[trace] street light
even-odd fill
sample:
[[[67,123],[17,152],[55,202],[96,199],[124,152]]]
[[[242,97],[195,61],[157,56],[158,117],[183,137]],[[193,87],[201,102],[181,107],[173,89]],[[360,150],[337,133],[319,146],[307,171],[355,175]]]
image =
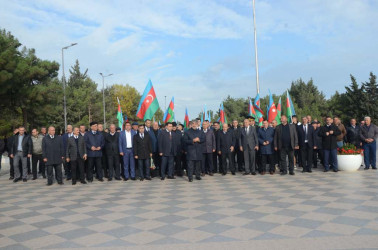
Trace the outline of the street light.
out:
[[[104,118],[103,124],[104,122],[104,129],[106,128],[106,124],[105,109],[105,101],[104,86],[104,78],[112,75],[114,74],[109,74],[104,76],[103,73],[99,73],[102,77],[103,89],[102,93],[103,91],[103,113],[104,117],[103,120]]]
[[[64,50],[76,45],[77,45],[77,43],[73,43],[70,45],[66,46],[61,49],[62,51],[62,64],[63,78],[63,82],[64,100],[64,119],[65,131],[66,133],[67,125],[67,117],[66,100],[66,83],[64,67]]]

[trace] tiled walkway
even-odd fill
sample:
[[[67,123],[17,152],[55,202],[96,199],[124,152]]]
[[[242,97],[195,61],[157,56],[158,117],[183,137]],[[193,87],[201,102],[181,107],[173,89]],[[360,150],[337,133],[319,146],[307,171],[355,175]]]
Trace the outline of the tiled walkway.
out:
[[[295,176],[249,176],[235,175],[206,177],[201,181],[187,182],[187,179],[165,180],[114,182],[96,182],[86,185],[79,184],[73,187],[67,180],[63,186],[55,185],[47,187],[43,178],[33,181],[14,183],[8,180],[7,166],[4,166],[0,179],[0,249],[32,249],[87,248],[110,249],[130,247],[130,249],[208,249],[212,247],[219,249],[264,249],[287,248],[293,249],[366,248],[378,248],[378,171],[371,170],[352,173],[324,173],[319,171],[303,174],[298,171]]]

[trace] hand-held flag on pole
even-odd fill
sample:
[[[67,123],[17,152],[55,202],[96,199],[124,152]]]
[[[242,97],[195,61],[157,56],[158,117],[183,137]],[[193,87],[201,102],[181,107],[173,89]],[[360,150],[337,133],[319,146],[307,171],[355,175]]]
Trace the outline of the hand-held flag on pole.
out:
[[[152,118],[157,110],[159,109],[159,104],[151,81],[150,79],[145,89],[139,104],[138,109],[136,115],[139,118],[144,120],[148,119],[152,119]]]
[[[124,119],[123,121],[123,117],[120,103],[119,99],[117,96],[118,106],[117,117],[118,123],[118,127],[122,129],[120,130],[122,130]]]
[[[172,97],[172,99],[164,115],[163,122],[164,120],[164,123],[170,122],[174,121],[175,116],[174,111],[174,97]]]
[[[263,122],[263,117],[264,113],[260,107],[260,98],[258,93],[255,98],[253,107],[254,107],[256,112],[256,116],[257,122],[259,126],[262,126]]]
[[[286,114],[288,119],[288,122],[291,123],[292,121],[292,116],[295,115],[295,112],[293,104],[288,91],[287,89],[287,95],[286,102],[287,110]]]
[[[184,122],[184,128],[187,129],[189,128],[189,120],[188,111],[186,107]]]
[[[277,110],[270,91],[269,89],[269,98],[268,115],[268,122],[270,123],[274,120],[276,119],[277,114]]]
[[[277,115],[275,120],[277,121],[277,125],[281,124],[281,120],[282,108],[281,102],[281,98],[280,96],[278,104],[276,108],[277,108]]]

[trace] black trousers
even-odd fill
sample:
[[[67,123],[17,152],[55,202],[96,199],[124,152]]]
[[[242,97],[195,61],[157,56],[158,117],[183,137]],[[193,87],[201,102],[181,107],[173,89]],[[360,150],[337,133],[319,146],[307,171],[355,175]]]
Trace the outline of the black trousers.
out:
[[[213,173],[213,153],[203,153],[201,168],[201,172],[204,173]]]
[[[153,177],[157,176],[161,174],[160,172],[161,166],[161,157],[158,152],[154,152],[156,153],[153,153],[153,157],[152,157],[154,164],[156,168],[153,172],[152,175]]]
[[[47,174],[48,184],[52,184],[53,182],[53,169],[55,172],[55,177],[58,183],[63,183],[62,174],[62,164],[53,164],[51,165],[47,165]]]
[[[43,176],[45,176],[44,164],[43,163],[42,154],[32,154],[32,170],[33,178],[37,178],[38,172],[37,167],[37,163],[39,163],[39,168]]]
[[[269,172],[275,172],[275,171],[274,154],[261,154],[261,164],[262,172],[267,172],[267,170],[266,166],[269,161]]]
[[[10,177],[13,178],[14,178],[14,163],[13,165],[14,159],[9,157],[10,163]]]
[[[200,178],[201,170],[201,160],[191,160],[189,161],[188,162],[188,179],[191,180],[193,179],[193,173],[195,174],[196,178]]]
[[[290,148],[286,148],[282,147],[280,151],[280,168],[283,173],[287,173],[288,167],[286,159],[286,155],[288,157],[289,163],[289,172],[294,172],[294,150]]]
[[[324,165],[324,153],[322,149],[317,149],[313,151],[313,164],[314,168],[317,168],[318,163],[318,159],[319,159],[321,164]]]
[[[119,155],[107,155],[108,169],[108,177],[109,179],[113,178],[113,176],[118,179],[119,177],[120,179],[120,159]]]
[[[162,156],[161,171],[161,177],[165,178],[166,172],[168,172],[168,176],[171,177],[173,177],[174,163],[174,157],[173,155],[171,156]]]
[[[69,162],[64,161],[63,165],[64,167],[64,171],[67,179],[70,179],[72,177],[71,168],[71,163]]]
[[[237,163],[238,169],[236,170],[241,171],[243,171],[244,153],[241,151],[239,146],[236,146],[233,152],[231,152],[231,157],[233,161],[233,164],[236,166],[235,164]],[[236,160],[235,158],[236,156]]]
[[[232,173],[235,173],[235,168],[234,161],[233,161],[231,152],[226,152],[228,153],[222,153],[221,156],[222,166],[222,170],[223,174],[226,174],[228,171],[229,168]],[[228,161],[228,167],[227,164],[227,159]]]
[[[181,176],[183,175],[182,164],[182,158],[183,154],[180,152],[181,153],[177,153],[177,154],[174,158],[175,165],[175,169],[176,175]]]
[[[79,172],[79,177],[81,182],[84,182],[85,179],[84,174],[84,159],[80,158],[76,158],[78,159],[74,161],[71,161],[71,167],[72,179],[72,183],[76,183],[77,179],[77,172]]]
[[[137,162],[138,160],[139,177],[143,179],[145,178],[149,178],[151,177],[150,174],[150,158],[146,158],[148,159],[138,159]]]
[[[94,166],[96,171],[96,177],[97,175],[98,179],[103,179],[103,174],[101,162],[102,161],[102,157],[88,157],[88,163],[87,176],[87,180],[89,181],[93,181],[93,172]]]
[[[214,152],[213,155],[213,172],[215,173],[220,172],[218,173],[223,173],[222,160],[221,154],[220,156],[218,153],[219,152]]]
[[[308,145],[308,143],[305,143],[305,145],[301,147],[300,146],[300,150],[301,158],[300,156],[301,161],[301,165],[302,165],[304,171],[309,171],[312,169],[313,159],[313,148]]]
[[[108,178],[108,163],[107,156],[104,151],[106,150],[103,150],[102,155],[102,162],[101,162],[104,174],[104,176]]]

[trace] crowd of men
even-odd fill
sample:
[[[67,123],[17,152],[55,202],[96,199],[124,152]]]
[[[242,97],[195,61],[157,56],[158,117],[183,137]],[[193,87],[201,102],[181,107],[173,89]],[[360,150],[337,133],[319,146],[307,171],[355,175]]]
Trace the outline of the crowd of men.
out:
[[[10,180],[27,182],[29,174],[34,181],[40,176],[47,179],[47,185],[52,185],[55,179],[58,184],[63,184],[63,179],[72,180],[72,184],[93,182],[94,178],[103,183],[105,177],[108,181],[146,180],[157,177],[163,180],[187,176],[189,183],[206,175],[212,176],[216,173],[223,175],[241,172],[245,175],[267,174],[274,175],[277,168],[281,175],[295,175],[295,165],[302,169],[302,173],[311,173],[313,168],[317,168],[320,162],[324,168],[324,172],[333,171],[338,173],[337,149],[348,143],[364,149],[364,161],[365,169],[376,169],[376,142],[378,135],[378,127],[371,123],[371,118],[366,116],[359,126],[355,118],[350,120],[350,124],[346,129],[338,117],[326,117],[324,125],[308,116],[303,116],[301,122],[294,116],[290,125],[286,116],[281,115],[281,125],[274,121],[270,125],[266,119],[261,127],[257,126],[253,117],[247,117],[240,126],[236,119],[231,124],[196,120],[191,121],[187,130],[183,125],[169,122],[161,126],[156,122],[147,119],[144,124],[125,122],[122,130],[112,124],[105,131],[102,124],[91,122],[89,130],[83,125],[76,127],[68,125],[64,135],[57,135],[54,127],[33,129],[30,135],[26,133],[25,128],[21,126],[13,131],[14,135],[8,139],[6,145],[0,140],[0,156],[6,149],[10,158]]]

